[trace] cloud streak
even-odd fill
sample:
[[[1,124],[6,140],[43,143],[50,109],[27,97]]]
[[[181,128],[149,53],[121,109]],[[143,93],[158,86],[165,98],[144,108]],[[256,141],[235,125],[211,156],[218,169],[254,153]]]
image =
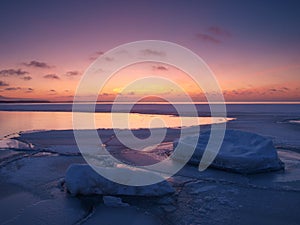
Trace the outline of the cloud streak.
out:
[[[168,68],[162,65],[159,65],[151,67],[155,70],[166,71],[168,71]]]
[[[28,62],[30,63],[24,63],[22,64],[28,67],[41,68],[45,69],[46,68],[51,68],[53,67],[47,64],[48,63],[33,60],[33,61]]]
[[[285,87],[280,87],[282,88],[272,88],[268,89],[268,92],[281,92],[281,93],[289,91],[289,88]]]
[[[25,93],[30,93],[34,91],[34,89],[32,88],[27,88],[25,91]]]
[[[32,77],[30,76],[25,76],[19,79],[22,79],[26,81],[32,80]]]
[[[210,35],[203,33],[197,33],[196,36],[197,39],[202,41],[211,43],[216,44],[222,43],[221,42],[221,41]]]
[[[143,49],[145,50],[141,50],[141,53],[146,56],[150,55],[159,56],[165,56],[166,54],[166,53],[162,51],[158,51],[150,49]]]
[[[200,32],[196,34],[196,38],[199,40],[204,41],[202,42],[207,42],[215,44],[219,44],[226,38],[227,38],[231,37],[231,33],[228,31],[220,27],[216,26],[210,26],[204,31],[206,32]]]
[[[53,89],[49,90],[49,95],[57,95],[57,91]]]
[[[48,75],[44,75],[43,78],[48,79],[55,80],[59,80],[60,78],[58,75],[54,74],[46,74]]]
[[[19,87],[9,87],[4,89],[7,91],[12,91],[21,90],[21,88]]]
[[[74,77],[80,75],[80,72],[78,71],[69,71],[64,74],[64,75],[71,78],[72,77]]]
[[[92,54],[93,55],[88,58],[92,61],[93,61],[99,57],[99,56],[104,54],[104,52],[102,51],[96,51],[96,52]]]
[[[222,37],[231,37],[231,33],[228,31],[224,29],[217,26],[212,26],[208,28],[207,31],[211,34],[215,36]]]
[[[9,84],[3,81],[0,81],[0,87],[4,87],[9,86]]]
[[[0,76],[4,77],[13,76],[22,76],[30,73],[27,73],[29,72],[19,69],[2,69],[4,70],[0,70]]]

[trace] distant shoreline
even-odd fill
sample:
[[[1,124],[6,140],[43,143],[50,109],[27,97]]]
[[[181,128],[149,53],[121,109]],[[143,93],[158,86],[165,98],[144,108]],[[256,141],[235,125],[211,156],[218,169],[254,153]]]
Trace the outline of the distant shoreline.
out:
[[[43,100],[39,101],[25,100],[20,101],[8,100],[1,100],[0,103],[14,103],[18,104],[23,103],[54,103],[49,101]]]
[[[88,101],[80,101],[82,102],[77,102],[77,104],[89,104],[87,103],[95,104],[93,103],[100,104],[167,104],[165,105],[174,104],[191,104],[191,102],[181,102],[180,101],[176,102],[169,102],[163,101],[155,102],[147,101],[132,103],[134,102],[125,102],[101,101],[92,102]],[[7,103],[21,104],[22,103],[33,103],[31,104],[38,103],[61,104],[73,104],[73,101],[58,101],[38,100],[0,100],[0,103],[6,104]],[[245,105],[258,104],[300,104],[300,101],[270,101],[254,102],[256,101],[250,102],[244,102],[240,101],[242,102],[225,102],[226,105],[241,104]],[[192,102],[193,103],[197,105],[198,104],[206,105],[207,104],[222,104],[224,103],[216,102],[209,102],[211,103],[205,102]]]

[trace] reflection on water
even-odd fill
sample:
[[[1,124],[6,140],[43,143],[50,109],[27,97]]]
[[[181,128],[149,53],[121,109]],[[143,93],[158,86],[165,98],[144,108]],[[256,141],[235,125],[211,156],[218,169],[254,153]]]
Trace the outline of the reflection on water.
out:
[[[297,120],[289,120],[290,123],[299,124],[300,124],[300,120],[299,119]]]
[[[112,123],[112,113],[94,113],[95,127],[98,128],[128,128],[132,129],[147,128],[174,127],[188,126],[209,124],[216,123],[222,123],[231,120],[219,117],[200,117],[196,118],[190,117],[177,117],[169,115],[143,114],[132,113],[128,114],[124,113],[114,113],[114,123]],[[0,121],[1,127],[0,134],[0,138],[2,138],[9,134],[15,133],[20,131],[39,130],[57,130],[72,129],[72,112],[18,112],[0,111]],[[85,121],[84,119],[88,113],[80,113],[82,116],[82,129],[90,129],[94,126],[85,126]]]
[[[29,143],[28,144],[14,139],[12,139],[6,138],[8,139],[3,139],[1,140],[0,138],[0,149],[8,148],[10,149],[14,149],[31,150],[33,147],[33,145]]]

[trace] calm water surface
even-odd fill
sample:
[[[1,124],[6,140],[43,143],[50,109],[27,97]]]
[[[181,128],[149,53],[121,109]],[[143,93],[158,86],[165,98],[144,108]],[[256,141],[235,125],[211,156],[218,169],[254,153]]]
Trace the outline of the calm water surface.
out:
[[[225,122],[232,119],[217,117],[200,117],[196,118],[192,117],[177,117],[169,115],[146,114],[130,113],[131,114],[123,113],[114,113],[114,120],[112,120],[112,113],[94,113],[95,128],[122,128],[120,129],[128,128],[133,129],[146,128],[177,127],[181,127],[183,122],[185,126],[200,125]],[[72,129],[72,112],[36,112],[14,111],[0,111],[0,123],[1,127],[0,132],[0,139],[7,135],[22,131],[37,130],[57,130]],[[85,123],[83,118],[82,125],[82,129],[92,129],[93,127],[84,125]],[[81,113],[84,119],[86,113]],[[123,123],[128,119],[128,123]],[[117,123],[119,122],[123,122],[122,124]]]

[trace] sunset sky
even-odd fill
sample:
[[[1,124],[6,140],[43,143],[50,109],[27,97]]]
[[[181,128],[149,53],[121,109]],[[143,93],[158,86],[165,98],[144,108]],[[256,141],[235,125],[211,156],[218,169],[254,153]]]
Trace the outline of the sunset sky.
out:
[[[98,56],[119,45],[138,40],[161,40],[173,42],[188,48],[200,56],[213,71],[223,91],[226,101],[300,101],[300,1],[95,1],[19,1],[3,0],[0,4],[0,100],[15,99],[40,99],[54,101],[72,100],[77,86],[83,73]],[[196,100],[203,101],[202,92],[185,73],[172,66],[154,63],[145,63],[140,65],[132,65],[117,73],[102,91],[99,99],[105,101],[113,100],[131,80],[144,75],[161,76],[175,80]],[[148,84],[146,90],[133,90],[122,93],[130,102],[130,96],[136,95],[142,96],[160,93],[180,102],[180,93],[174,89],[154,83]]]

